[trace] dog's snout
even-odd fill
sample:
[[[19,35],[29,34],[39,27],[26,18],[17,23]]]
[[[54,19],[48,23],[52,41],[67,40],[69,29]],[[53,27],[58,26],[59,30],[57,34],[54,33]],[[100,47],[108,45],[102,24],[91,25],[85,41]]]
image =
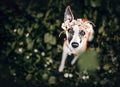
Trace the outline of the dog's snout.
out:
[[[74,48],[76,48],[80,45],[76,42],[72,42],[72,47]]]
[[[84,34],[86,33],[82,30],[78,33],[82,36],[86,35]]]

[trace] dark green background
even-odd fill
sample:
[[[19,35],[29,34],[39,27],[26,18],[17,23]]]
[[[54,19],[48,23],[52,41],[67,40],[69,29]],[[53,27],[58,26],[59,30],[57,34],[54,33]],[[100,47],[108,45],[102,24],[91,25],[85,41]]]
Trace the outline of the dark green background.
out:
[[[120,0],[2,0],[0,3],[0,87],[45,87],[43,86],[50,87],[120,87],[119,83],[120,79],[120,38]],[[80,58],[76,64],[72,66],[69,64],[72,58],[70,55],[67,61],[65,70],[61,73],[58,72],[58,66],[59,68],[62,52],[62,44],[66,35],[62,34],[59,38],[59,34],[62,30],[61,26],[63,19],[65,8],[70,5],[76,19],[77,18],[86,18],[93,22],[95,25],[94,29],[95,33],[93,41],[88,43],[88,48],[87,52],[80,56]]]

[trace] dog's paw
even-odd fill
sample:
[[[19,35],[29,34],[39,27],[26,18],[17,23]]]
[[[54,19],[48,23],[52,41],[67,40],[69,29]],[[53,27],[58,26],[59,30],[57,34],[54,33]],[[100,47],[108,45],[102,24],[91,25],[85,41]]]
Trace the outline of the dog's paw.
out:
[[[64,67],[62,66],[60,66],[58,71],[61,72],[63,71]]]

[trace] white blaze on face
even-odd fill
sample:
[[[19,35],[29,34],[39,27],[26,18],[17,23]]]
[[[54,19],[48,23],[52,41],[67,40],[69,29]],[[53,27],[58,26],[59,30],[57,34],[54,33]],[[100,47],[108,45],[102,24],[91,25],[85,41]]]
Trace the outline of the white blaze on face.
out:
[[[70,45],[73,41],[74,42],[80,43],[79,31],[80,31],[79,27],[77,25],[73,26],[73,28],[74,34],[72,39],[70,43]]]

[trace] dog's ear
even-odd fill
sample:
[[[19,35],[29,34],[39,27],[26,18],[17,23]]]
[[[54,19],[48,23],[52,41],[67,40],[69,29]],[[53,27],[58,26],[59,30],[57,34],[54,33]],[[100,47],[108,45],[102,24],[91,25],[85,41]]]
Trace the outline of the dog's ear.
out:
[[[64,14],[64,21],[68,20],[72,21],[74,18],[73,14],[70,8],[70,6],[67,6]]]

